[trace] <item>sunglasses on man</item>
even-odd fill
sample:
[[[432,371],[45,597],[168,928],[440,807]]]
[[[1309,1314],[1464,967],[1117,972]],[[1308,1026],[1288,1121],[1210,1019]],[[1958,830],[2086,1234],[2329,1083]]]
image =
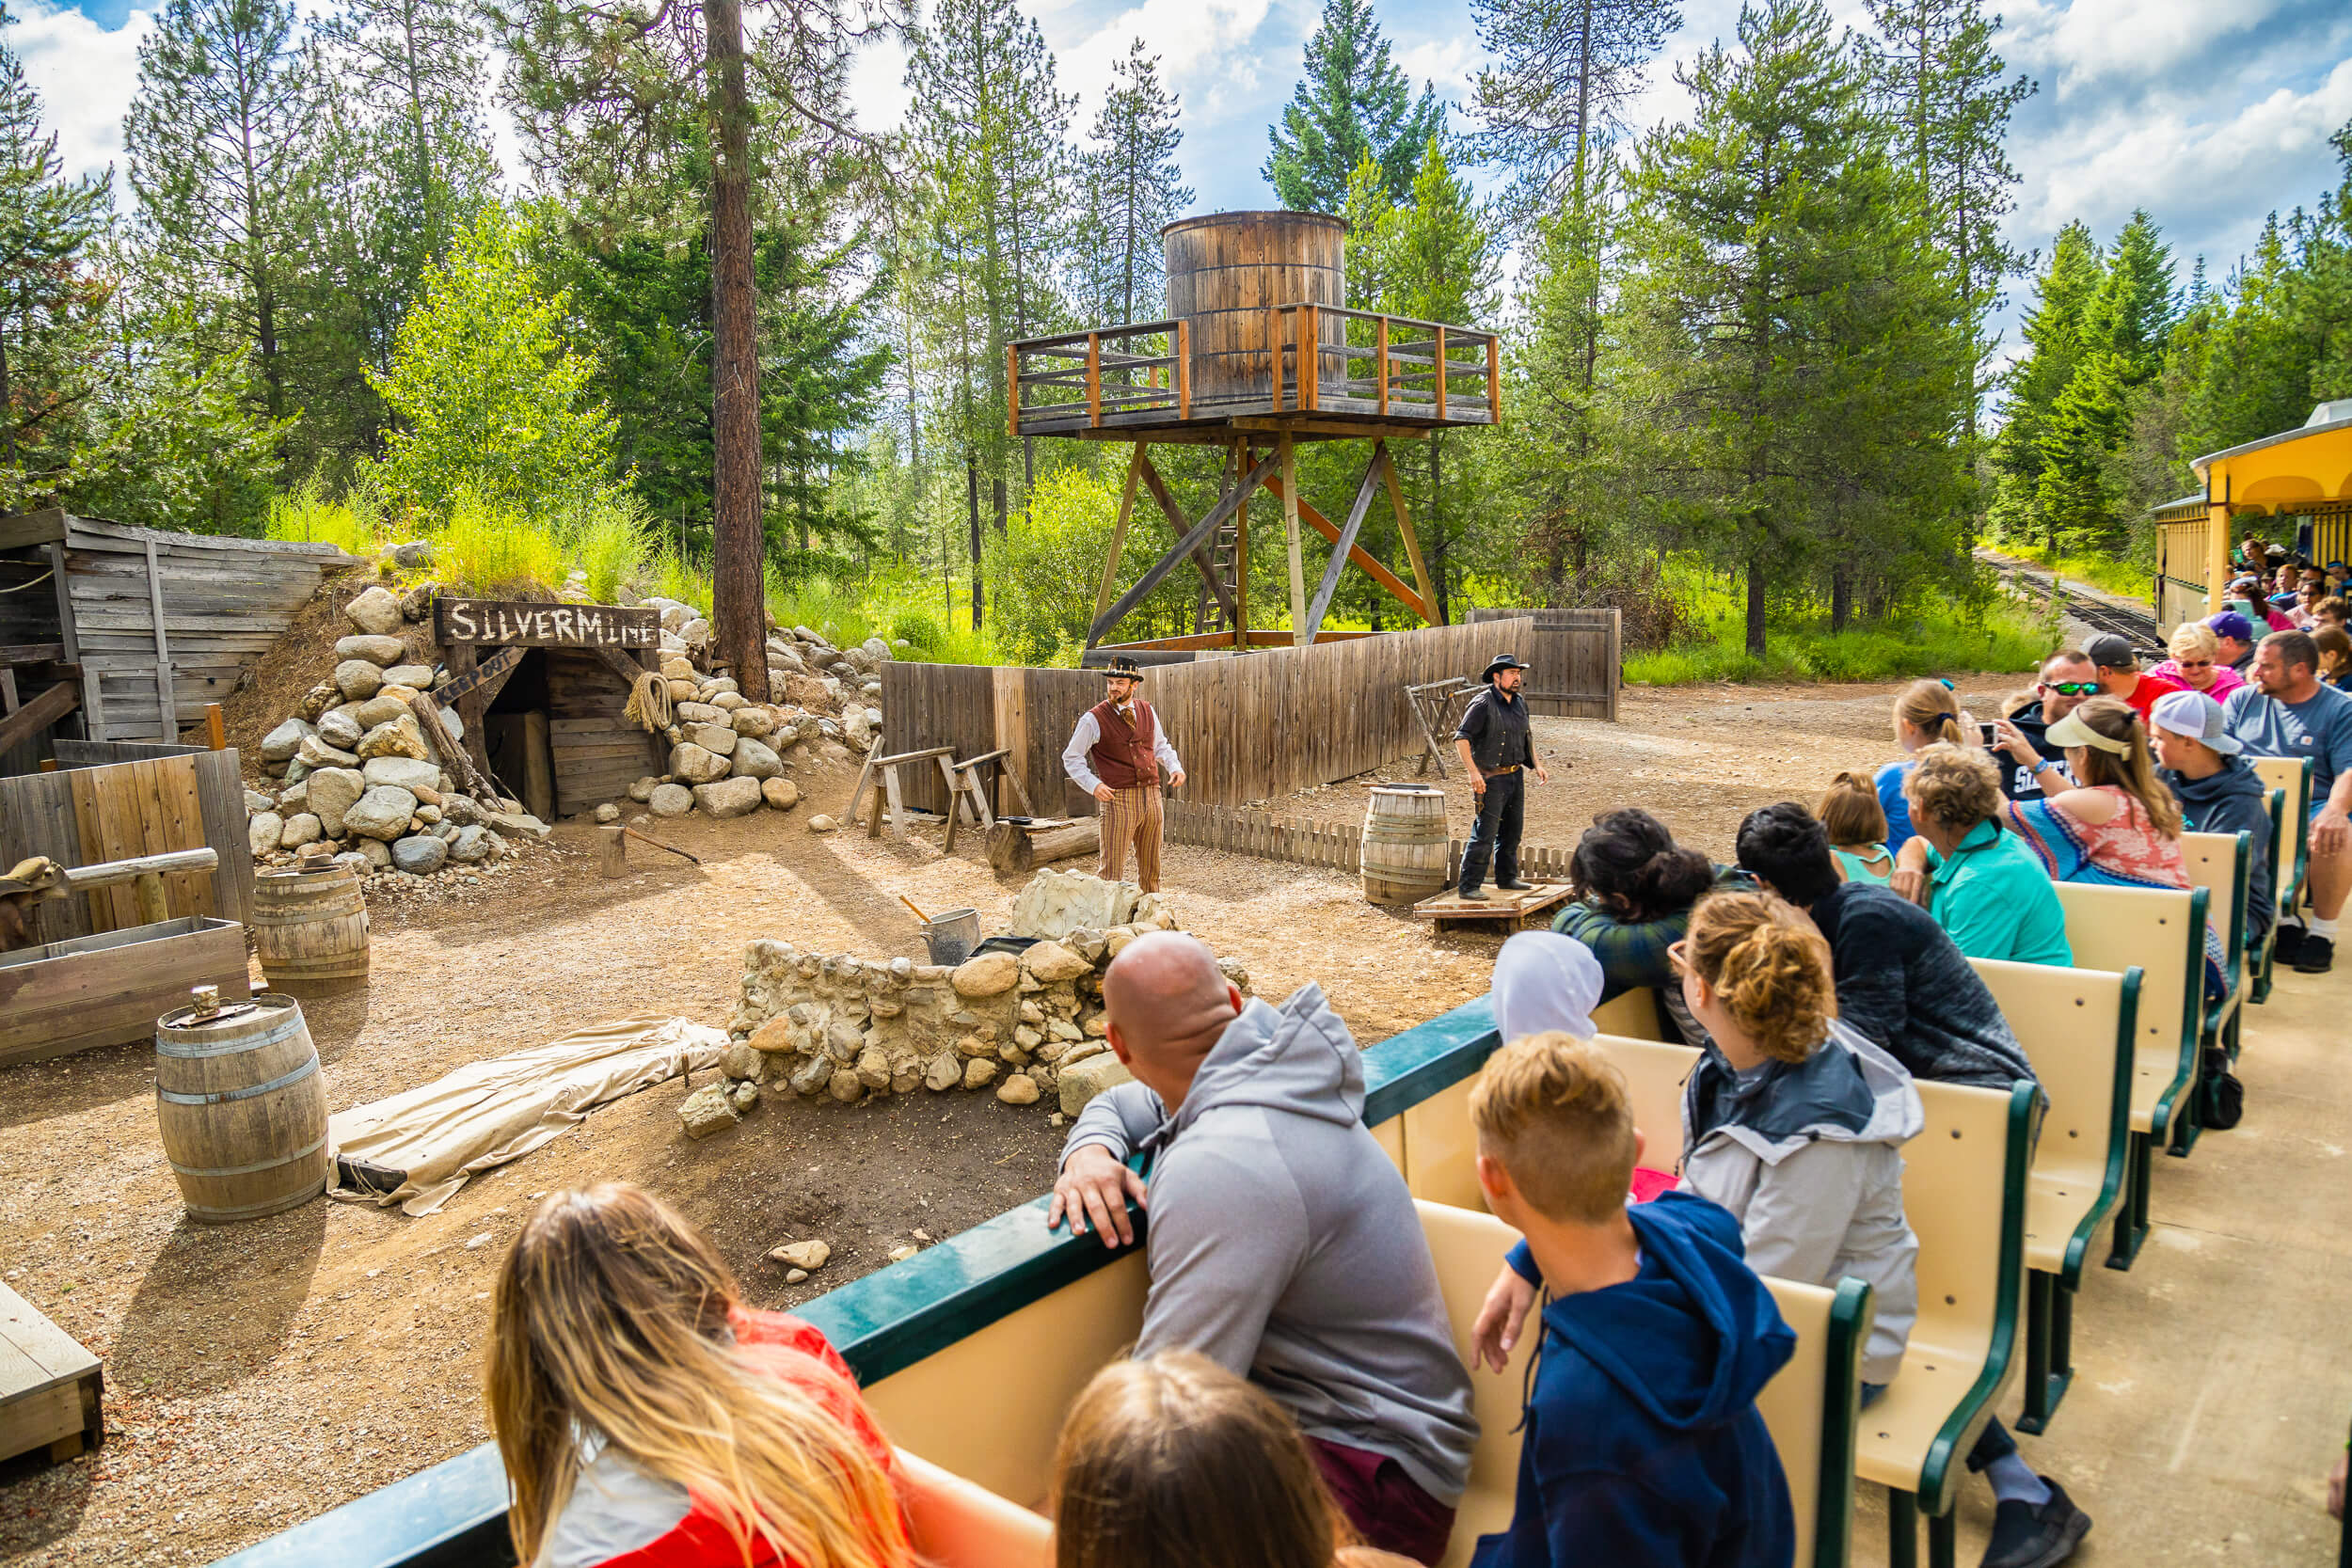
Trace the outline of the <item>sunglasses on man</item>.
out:
[[[2063,681],[2053,683],[2041,683],[2040,689],[2045,692],[2067,696],[2085,697],[2096,694],[2100,689],[2096,681]]]

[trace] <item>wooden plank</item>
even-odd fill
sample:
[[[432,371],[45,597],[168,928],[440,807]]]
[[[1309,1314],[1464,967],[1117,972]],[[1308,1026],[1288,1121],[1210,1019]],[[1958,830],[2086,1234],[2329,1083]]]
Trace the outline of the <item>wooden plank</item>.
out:
[[[1437,617],[1428,599],[1418,594],[1359,546],[1346,552],[1346,558],[1362,569],[1394,597],[1431,626],[1437,625]],[[1340,536],[1340,531],[1302,496],[1297,503],[1300,517],[1336,546]],[[1279,481],[1269,487],[1279,489]]]
[[[440,643],[497,644],[504,647],[650,648],[660,646],[660,612],[649,607],[516,603],[440,597],[434,601],[436,638]]]
[[[65,651],[63,641],[0,646],[0,667],[65,662]]]
[[[157,567],[155,543],[150,538],[145,546],[146,579],[152,622],[153,653],[159,721],[165,741],[176,739],[178,724],[172,693],[172,673],[162,592],[161,577]]]
[[[84,1050],[151,1037],[156,1017],[183,1002],[193,984],[217,984],[225,999],[244,999],[248,993],[244,928],[233,922],[183,917],[154,926],[135,927],[0,956],[0,1067]]]
[[[74,710],[81,703],[81,692],[72,684],[60,684],[52,687],[19,706],[0,720],[0,752],[4,752],[37,736]]]
[[[1178,562],[1200,550],[1216,531],[1272,472],[1279,459],[1270,452],[1237,486],[1228,491],[1165,555],[1102,616],[1089,626],[1089,645],[1099,643],[1103,635],[1160,584]],[[1161,486],[1153,485],[1155,499],[1164,493]],[[1236,626],[1241,625],[1236,610]]]
[[[1441,610],[1436,600],[1436,594],[1422,556],[1392,459],[1382,444],[1379,453],[1379,465],[1391,502],[1414,574],[1421,600],[1425,607]],[[1442,615],[1425,612],[1423,618],[1435,622],[1442,620]]]
[[[1141,469],[1149,443],[1138,440],[1132,450],[1120,500],[1099,583],[1093,616],[1099,619],[1108,608],[1116,586],[1118,571],[1137,490]]]
[[[1309,615],[1304,585],[1294,440],[1290,433],[1284,431],[1278,439],[1282,485],[1281,499],[1289,578],[1290,602],[1294,645],[1311,644],[1321,617],[1320,604],[1312,616]],[[1344,549],[1335,552],[1335,561],[1344,559]]]
[[[1385,458],[1385,446],[1375,442],[1373,454],[1359,485],[1344,524],[1328,559],[1307,618],[1308,633],[1306,641],[1311,642],[1335,594],[1343,565],[1355,552],[1357,539],[1377,489],[1377,472]]]
[[[79,662],[80,657],[75,610],[66,568],[64,546],[54,542],[47,546],[55,590],[57,613],[67,662]],[[101,740],[108,738],[98,678],[94,673],[85,672],[81,683],[84,731],[87,738]]]

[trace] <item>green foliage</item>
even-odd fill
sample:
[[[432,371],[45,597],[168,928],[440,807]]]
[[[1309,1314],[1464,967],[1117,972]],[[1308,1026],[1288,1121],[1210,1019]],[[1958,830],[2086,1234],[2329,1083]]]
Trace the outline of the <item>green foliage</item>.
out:
[[[651,554],[650,533],[642,504],[629,496],[605,494],[590,499],[568,531],[569,551],[583,575],[590,597],[600,603],[613,603],[618,588],[639,577]]]
[[[1285,208],[1334,214],[1343,199],[1351,171],[1367,156],[1379,167],[1383,187],[1392,201],[1406,200],[1425,143],[1444,132],[1444,110],[1427,83],[1417,100],[1405,74],[1391,60],[1390,45],[1372,12],[1371,0],[1325,0],[1319,25],[1305,46],[1305,73],[1269,135],[1271,150],[1262,172]]]
[[[363,557],[373,555],[380,546],[375,515],[363,496],[328,499],[317,474],[307,477],[294,491],[270,496],[262,537],[276,541],[332,544],[348,554]]]
[[[595,361],[567,345],[564,325],[568,298],[544,293],[525,261],[521,235],[504,210],[491,206],[457,240],[448,262],[428,272],[425,297],[402,325],[390,372],[371,380],[401,420],[382,467],[383,490],[393,506],[431,519],[453,515],[462,495],[502,515],[570,510],[583,505],[612,483],[613,425],[608,409],[589,393]]]
[[[253,357],[240,346],[208,353],[184,313],[174,310],[135,318],[118,311],[110,323],[109,356],[121,356],[121,367],[99,384],[87,405],[96,452],[64,499],[74,511],[139,526],[249,536],[263,525],[287,423],[266,418]]]
[[[1665,649],[1627,653],[1623,671],[1628,683],[1664,686],[1720,681],[1885,681],[1980,672],[2022,672],[2033,669],[2050,645],[2050,634],[2012,603],[1994,605],[1979,617],[1946,595],[1923,594],[1876,626],[1833,631],[1820,612],[1802,608],[1772,616],[1773,636],[1762,657],[1747,647],[1744,608],[1720,581],[1707,586],[1687,572],[1677,574],[1703,635]]]
[[[1595,192],[1590,176],[1609,136],[1628,130],[1626,116],[1644,85],[1646,66],[1682,22],[1673,0],[1470,0],[1481,46],[1493,61],[1478,73],[1473,109],[1482,125],[1473,141],[1477,153],[1510,166],[1514,181],[1505,200],[1519,228],[1584,213]]]
[[[451,496],[445,526],[433,536],[436,578],[462,593],[494,597],[534,587],[552,590],[564,583],[571,566],[560,538],[538,517],[462,486]]]
[[[1087,321],[1133,324],[1156,319],[1162,314],[1165,285],[1161,228],[1184,214],[1196,193],[1184,184],[1176,155],[1182,141],[1177,98],[1159,76],[1159,61],[1137,38],[1123,59],[1117,61],[1090,132],[1094,145],[1085,155],[1080,171],[1084,185],[1080,230],[1073,247],[1079,306]]]
[[[1093,614],[1095,594],[1116,517],[1120,487],[1109,479],[1074,467],[1053,469],[1041,478],[1032,497],[1026,527],[988,542],[987,575],[1001,595],[991,626],[993,641],[1011,663],[1074,664]],[[1155,616],[1188,628],[1193,587],[1171,575],[1121,626],[1120,637],[1141,637]],[[1135,550],[1124,563],[1130,577],[1149,562],[1134,559],[1152,552]]]
[[[674,548],[663,552],[654,565],[654,594],[691,605],[706,616],[711,611],[713,588],[711,574],[707,566],[691,561]]]

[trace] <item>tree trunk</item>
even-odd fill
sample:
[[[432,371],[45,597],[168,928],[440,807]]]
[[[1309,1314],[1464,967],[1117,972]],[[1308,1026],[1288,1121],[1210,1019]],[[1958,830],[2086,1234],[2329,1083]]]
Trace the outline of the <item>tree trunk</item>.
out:
[[[1761,556],[1751,558],[1747,567],[1745,632],[1746,653],[1761,660],[1766,655],[1766,571]]]
[[[1851,615],[1852,587],[1850,571],[1844,564],[1833,566],[1830,628],[1833,634],[1844,631]]]
[[[977,450],[967,445],[966,456],[969,523],[969,543],[972,569],[971,610],[973,630],[978,632],[983,626],[984,604],[981,520],[978,494],[978,462]]]
[[[749,206],[749,126],[739,0],[708,0],[705,9],[707,80],[714,148],[712,248],[714,521],[713,526],[713,609],[717,647],[749,703],[769,701],[763,593],[764,531],[761,512],[761,434],[753,249]]]

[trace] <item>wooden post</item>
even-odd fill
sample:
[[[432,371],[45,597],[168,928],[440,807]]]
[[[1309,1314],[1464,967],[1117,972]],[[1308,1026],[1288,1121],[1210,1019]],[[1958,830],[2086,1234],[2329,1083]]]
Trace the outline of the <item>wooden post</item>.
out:
[[[1385,419],[1389,412],[1390,364],[1389,357],[1389,319],[1385,314],[1376,319],[1375,331],[1376,413]]]
[[[1502,423],[1499,366],[1499,337],[1489,335],[1486,343],[1486,366],[1488,388],[1488,404],[1490,422],[1498,426]]]
[[[607,879],[615,879],[627,876],[626,841],[628,830],[623,824],[600,826],[598,864],[601,877]]]
[[[529,710],[522,715],[524,764],[522,784],[526,810],[545,822],[553,820],[555,803],[551,756],[547,716],[543,710]]]
[[[82,660],[74,610],[68,580],[66,551],[63,543],[52,542],[46,547],[58,612],[65,663],[81,666],[81,702],[85,736],[94,742],[107,739],[98,672]]]
[[[1279,306],[1270,305],[1267,309],[1267,325],[1270,366],[1270,412],[1279,413],[1283,410],[1282,346],[1280,326],[1281,309]]]
[[[1294,442],[1291,433],[1285,430],[1279,436],[1283,516],[1289,572],[1290,603],[1294,647],[1310,644],[1315,628],[1308,623],[1304,584]]]
[[[1121,499],[1100,581],[1093,614],[1097,621],[1108,608],[1114,592],[1125,536],[1131,518],[1148,443],[1138,440],[1132,451]]]
[[[1435,403],[1436,417],[1440,420],[1447,419],[1447,341],[1445,325],[1438,325],[1434,331],[1434,367],[1436,372]]]
[[[205,725],[208,748],[213,751],[226,750],[228,746],[223,711],[220,704],[212,703],[205,705]]]
[[[1008,436],[1013,437],[1019,436],[1018,422],[1019,404],[1018,350],[1016,345],[1009,342],[1006,348],[1008,386]]]
[[[1087,341],[1086,384],[1090,427],[1100,427],[1102,420],[1100,365],[1100,333],[1089,331]]]
[[[171,670],[155,544],[151,537],[145,543],[145,559],[156,666],[156,689],[161,733],[158,738],[165,744],[176,743],[179,735]]]
[[[1237,444],[1236,474],[1242,489],[1233,518],[1236,530],[1233,563],[1236,613],[1232,645],[1238,651],[1247,649],[1247,631],[1249,625],[1248,571],[1248,539],[1249,507],[1257,484],[1251,471],[1251,447],[1246,441]]]
[[[1176,361],[1175,370],[1179,420],[1189,420],[1190,412],[1192,379],[1190,374],[1188,322],[1181,319],[1176,324],[1175,339]]]
[[[1304,326],[1301,333],[1298,363],[1302,404],[1309,410],[1319,409],[1320,346],[1319,326],[1319,307],[1312,302],[1304,306]]]
[[[168,904],[162,876],[149,871],[135,878],[134,886],[138,923],[142,925],[160,924],[169,919]]]
[[[1432,625],[1442,624],[1443,607],[1438,603],[1394,467],[1385,449],[1385,442],[1376,443],[1376,455],[1389,497],[1414,574],[1419,593],[1431,612],[1427,618]]]

